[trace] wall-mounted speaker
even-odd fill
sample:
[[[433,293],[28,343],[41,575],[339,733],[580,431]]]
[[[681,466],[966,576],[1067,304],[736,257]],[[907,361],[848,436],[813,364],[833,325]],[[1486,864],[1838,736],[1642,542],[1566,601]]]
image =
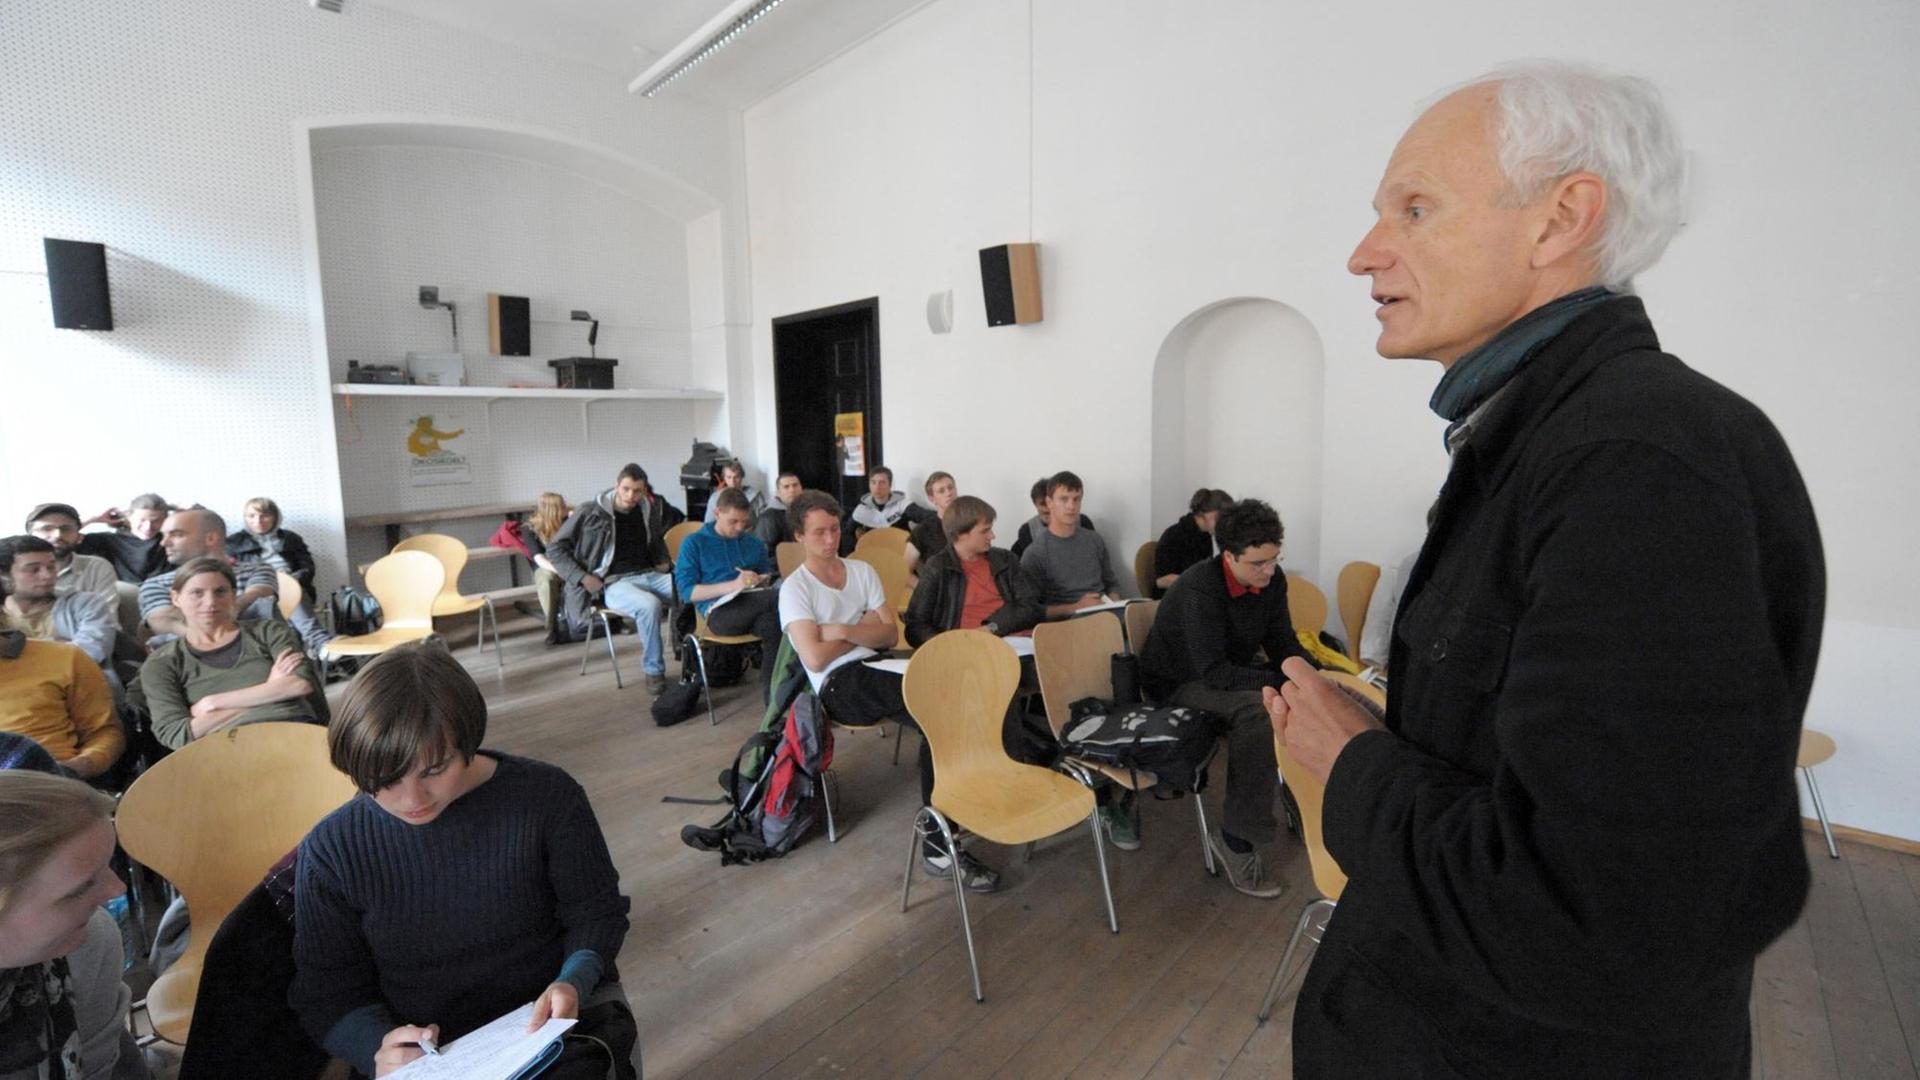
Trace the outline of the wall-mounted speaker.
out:
[[[1043,317],[1038,259],[1038,245],[1033,243],[1015,243],[983,249],[979,252],[987,320],[989,327],[1040,322]]]
[[[56,328],[90,330],[113,330],[113,324],[104,244],[45,238],[44,247],[54,324]]]
[[[530,310],[528,298],[488,293],[490,354],[500,356],[530,356]]]

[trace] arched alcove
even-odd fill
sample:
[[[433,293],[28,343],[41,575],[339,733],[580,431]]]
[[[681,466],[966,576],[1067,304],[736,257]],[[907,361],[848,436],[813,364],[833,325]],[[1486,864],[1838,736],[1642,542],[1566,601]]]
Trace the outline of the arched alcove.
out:
[[[1276,300],[1243,296],[1216,302],[1193,312],[1173,328],[1160,347],[1154,368],[1151,497],[1156,530],[1185,513],[1187,500],[1199,486],[1223,488],[1237,498],[1261,498],[1276,506],[1287,529],[1282,561],[1290,572],[1313,575],[1318,568],[1322,496],[1324,350],[1318,332],[1299,311]]]

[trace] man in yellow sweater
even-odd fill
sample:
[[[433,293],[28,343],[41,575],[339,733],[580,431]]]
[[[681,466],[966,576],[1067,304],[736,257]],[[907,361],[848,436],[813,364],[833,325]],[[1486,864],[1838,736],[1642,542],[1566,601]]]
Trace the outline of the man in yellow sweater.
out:
[[[79,649],[63,643],[28,639],[25,634],[10,627],[0,628],[0,730],[30,737],[42,745],[63,767],[83,780],[98,777],[117,761],[125,749],[125,735],[114,713],[109,689],[98,666]],[[4,603],[7,587],[0,578],[0,603]]]

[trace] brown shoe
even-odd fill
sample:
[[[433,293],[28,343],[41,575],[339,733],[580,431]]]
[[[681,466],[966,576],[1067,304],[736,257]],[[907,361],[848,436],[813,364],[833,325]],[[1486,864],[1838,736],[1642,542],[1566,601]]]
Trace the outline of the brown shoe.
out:
[[[1268,878],[1265,874],[1263,862],[1257,850],[1242,854],[1233,852],[1225,842],[1219,827],[1209,830],[1208,842],[1216,859],[1221,864],[1232,887],[1246,895],[1264,899],[1278,898],[1284,891],[1284,882]]]
[[[645,679],[647,691],[656,697],[664,693],[668,687],[668,681],[664,675],[648,675]]]

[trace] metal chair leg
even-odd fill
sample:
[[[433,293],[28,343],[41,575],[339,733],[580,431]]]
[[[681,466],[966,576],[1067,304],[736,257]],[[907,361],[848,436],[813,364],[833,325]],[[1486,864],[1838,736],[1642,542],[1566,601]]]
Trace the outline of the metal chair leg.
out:
[[[688,642],[693,651],[699,676],[701,692],[705,699],[711,726],[717,726],[717,715],[714,708],[710,683],[704,657],[704,651],[697,636],[689,635]]]
[[[821,788],[827,822],[829,844],[837,843],[837,830],[834,806],[834,790],[837,785],[837,779],[832,769],[823,771],[820,778]]]
[[[924,807],[910,829],[910,843],[902,889],[901,912],[907,912],[914,862],[923,842],[922,823],[926,811]]]
[[[1201,792],[1195,791],[1192,795],[1197,813],[1205,869],[1208,876],[1217,877],[1220,871],[1215,861],[1210,840],[1210,831],[1204,807],[1204,800]]]
[[[960,850],[952,828],[943,815],[931,807],[922,809],[922,814],[930,816],[941,832],[943,848],[948,857],[952,871],[951,878],[968,955],[976,1002],[984,1002],[984,997],[965,898],[964,873],[959,861]]]
[[[1290,962],[1301,938],[1306,931],[1316,909],[1323,907],[1330,909],[1334,906],[1334,902],[1323,898],[1309,903],[1304,907],[1293,932],[1272,977],[1257,1017],[1258,1023],[1264,1023],[1268,1020],[1289,969]]]
[[[504,654],[500,631],[498,625],[497,610],[492,597],[485,597],[484,609],[492,629],[496,655],[497,666],[500,671],[504,672]]]
[[[624,683],[620,672],[612,627],[612,618],[607,612],[601,611],[599,618],[616,682],[616,689],[624,689]]]
[[[901,749],[901,745],[904,741],[906,730],[905,724],[901,725],[894,744],[893,753],[893,765],[898,767]],[[884,736],[884,726],[882,726],[882,731]]]
[[[1094,837],[1096,853],[1111,932],[1118,934],[1117,917],[1113,900],[1104,847],[1103,828],[1097,808],[1089,816],[1088,821]]]
[[[1838,860],[1839,855],[1828,817],[1811,767],[1804,767],[1800,770],[1804,777],[1831,857]]]

